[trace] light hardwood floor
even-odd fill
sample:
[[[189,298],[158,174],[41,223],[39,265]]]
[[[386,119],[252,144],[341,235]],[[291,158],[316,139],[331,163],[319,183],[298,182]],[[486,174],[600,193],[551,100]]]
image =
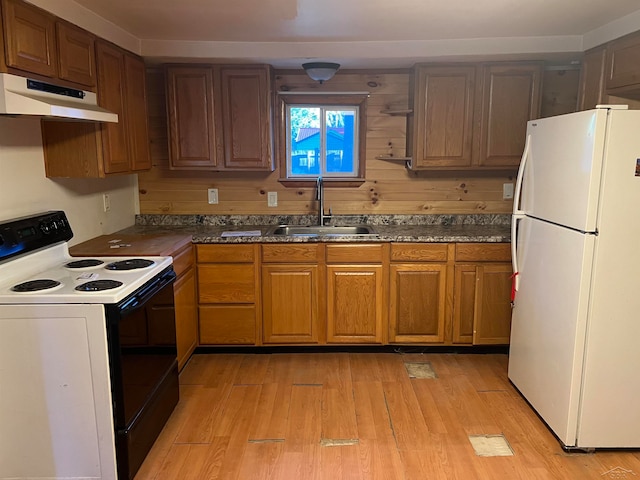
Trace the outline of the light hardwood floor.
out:
[[[223,354],[194,356],[181,375],[181,400],[134,480],[167,479],[269,479],[285,480],[327,479],[379,480],[576,479],[640,478],[640,451],[599,451],[593,454],[565,453],[547,428],[507,380],[507,355],[352,353],[312,353],[308,354]],[[487,457],[477,456],[467,436],[503,434],[513,450],[513,456]],[[437,379],[409,379],[404,362],[431,363]]]

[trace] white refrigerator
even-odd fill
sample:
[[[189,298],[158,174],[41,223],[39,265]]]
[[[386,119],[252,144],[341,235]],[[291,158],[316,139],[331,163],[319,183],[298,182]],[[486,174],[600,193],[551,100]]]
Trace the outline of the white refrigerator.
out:
[[[528,122],[526,146],[517,179],[512,224],[512,249],[515,291],[508,372],[509,378],[567,449],[578,449],[640,447],[640,111],[632,111],[620,106],[606,107]]]

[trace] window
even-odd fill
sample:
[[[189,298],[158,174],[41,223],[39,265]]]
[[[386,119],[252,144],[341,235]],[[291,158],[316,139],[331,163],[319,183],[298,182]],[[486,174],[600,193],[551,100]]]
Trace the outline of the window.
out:
[[[355,180],[364,178],[365,127],[364,122],[365,96],[313,95],[304,96],[282,95],[281,150],[281,169],[283,180],[297,181],[314,180],[320,176],[329,180]]]

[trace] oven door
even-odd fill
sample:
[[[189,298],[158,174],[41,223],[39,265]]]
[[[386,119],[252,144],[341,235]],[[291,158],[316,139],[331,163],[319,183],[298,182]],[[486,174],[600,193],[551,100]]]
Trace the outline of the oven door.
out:
[[[133,478],[178,401],[179,396],[173,283],[176,277],[171,266],[118,304],[106,306],[106,313],[113,401],[114,420],[116,433],[116,449],[119,479]]]

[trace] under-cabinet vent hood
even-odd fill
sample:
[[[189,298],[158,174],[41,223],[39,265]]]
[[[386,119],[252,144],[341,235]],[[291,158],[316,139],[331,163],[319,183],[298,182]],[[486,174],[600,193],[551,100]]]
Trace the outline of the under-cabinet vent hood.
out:
[[[118,115],[102,108],[97,105],[97,97],[95,93],[51,84],[6,73],[0,73],[0,115],[27,115],[70,120],[105,122],[118,122]]]

